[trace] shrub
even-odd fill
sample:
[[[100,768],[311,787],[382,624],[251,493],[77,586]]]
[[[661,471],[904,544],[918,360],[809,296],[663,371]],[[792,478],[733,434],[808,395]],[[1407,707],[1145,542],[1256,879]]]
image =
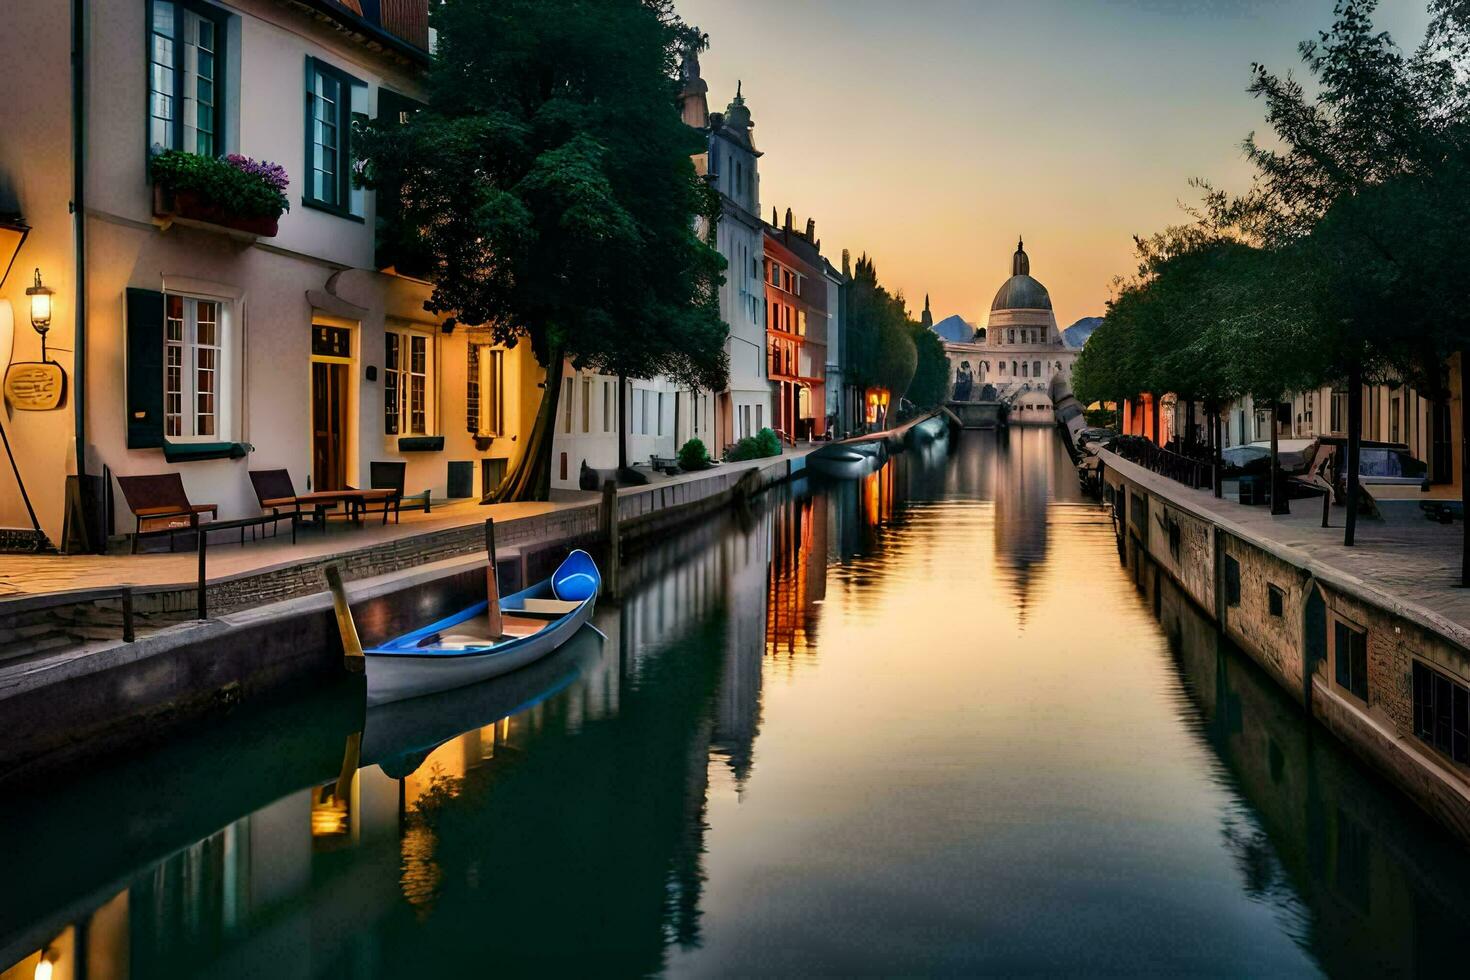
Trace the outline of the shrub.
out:
[[[275,219],[290,208],[286,191],[290,179],[281,165],[236,155],[223,159],[169,150],[154,157],[151,162],[152,178],[169,193],[191,192],[224,211],[245,218]]]
[[[711,461],[705,444],[699,438],[692,438],[679,449],[677,456],[677,461],[680,468],[687,471],[703,470],[710,466]]]
[[[758,455],[762,457],[779,455],[783,449],[779,438],[773,430],[768,427],[760,430],[755,439],[759,451]]]
[[[779,455],[781,451],[781,444],[778,436],[769,428],[763,428],[756,436],[740,439],[727,457],[732,461],[743,461]]]

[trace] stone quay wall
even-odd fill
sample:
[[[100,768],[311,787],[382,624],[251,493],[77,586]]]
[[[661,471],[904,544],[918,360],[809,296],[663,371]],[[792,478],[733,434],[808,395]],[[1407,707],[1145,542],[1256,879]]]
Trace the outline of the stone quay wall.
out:
[[[1147,582],[1143,554],[1244,651],[1312,717],[1460,838],[1470,844],[1470,769],[1415,733],[1413,674],[1416,661],[1460,685],[1470,685],[1470,631],[1427,610],[1405,603],[1298,551],[1240,527],[1190,501],[1190,491],[1113,454],[1103,452],[1103,501],[1112,513],[1122,552],[1136,582],[1154,595],[1158,584]],[[1353,646],[1365,647],[1366,676],[1339,683],[1338,658],[1351,665]]]

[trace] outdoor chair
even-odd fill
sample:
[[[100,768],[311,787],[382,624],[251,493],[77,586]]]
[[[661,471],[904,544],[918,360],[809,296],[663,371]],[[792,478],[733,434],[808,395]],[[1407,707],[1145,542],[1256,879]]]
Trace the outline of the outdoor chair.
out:
[[[407,500],[419,505],[426,514],[431,513],[431,491],[426,489],[410,495],[406,493],[406,461],[371,461],[370,466],[370,489],[394,491],[394,495],[383,503],[384,523],[390,507],[396,524],[399,520],[399,513],[403,502]]]
[[[299,523],[301,516],[300,504],[288,471],[284,469],[249,471],[249,477],[260,507],[262,511],[275,515],[292,514]]]
[[[198,530],[202,515],[208,514],[212,520],[218,517],[218,504],[191,504],[178,473],[132,476],[118,476],[117,480],[129,508],[135,518],[135,530],[132,536],[131,551],[136,555],[140,536],[169,534],[170,551],[175,550],[174,533],[181,530]]]

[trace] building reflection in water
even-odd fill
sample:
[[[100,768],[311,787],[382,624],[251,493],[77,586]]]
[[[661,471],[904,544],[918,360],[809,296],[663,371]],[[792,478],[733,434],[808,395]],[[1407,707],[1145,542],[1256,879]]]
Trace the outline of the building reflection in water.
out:
[[[1470,858],[1457,850],[1448,860],[1441,830],[1304,717],[1300,709],[1245,655],[1224,639],[1172,582],[1149,563],[1140,577],[1143,589],[1168,638],[1181,681],[1183,705],[1220,763],[1220,776],[1251,805],[1227,812],[1220,830],[1248,895],[1273,907],[1282,926],[1332,976],[1404,976],[1462,972],[1466,940],[1470,940]]]
[[[337,774],[341,745],[373,741],[371,713],[365,738],[337,723],[315,733],[316,751],[273,757],[302,788],[265,805],[244,796],[234,820],[126,877],[79,919],[63,911],[46,921],[0,922],[0,978],[32,977],[43,956],[55,978],[91,976],[383,976],[422,972],[428,965],[453,971],[570,969],[594,959],[617,975],[657,972],[670,945],[698,945],[705,802],[713,772],[738,789],[750,775],[760,720],[762,659],[769,642],[797,648],[825,582],[826,502],[782,489],[753,511],[711,522],[626,561],[624,601],[599,611],[597,622],[609,639],[570,685],[520,711],[491,719],[437,744]],[[191,782],[170,789],[183,809],[204,794],[232,795],[232,783],[206,762],[190,762]],[[278,723],[268,716],[232,738],[269,739]],[[47,847],[60,853],[70,841],[56,837]]]

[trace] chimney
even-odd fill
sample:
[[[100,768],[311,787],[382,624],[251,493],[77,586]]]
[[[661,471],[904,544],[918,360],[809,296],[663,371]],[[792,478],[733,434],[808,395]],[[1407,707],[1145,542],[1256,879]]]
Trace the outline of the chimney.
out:
[[[788,233],[792,232],[793,228],[793,214],[792,209],[788,207],[785,214],[784,231]]]
[[[772,209],[772,217],[771,224],[773,228],[779,228],[779,219],[776,207],[773,204]]]

